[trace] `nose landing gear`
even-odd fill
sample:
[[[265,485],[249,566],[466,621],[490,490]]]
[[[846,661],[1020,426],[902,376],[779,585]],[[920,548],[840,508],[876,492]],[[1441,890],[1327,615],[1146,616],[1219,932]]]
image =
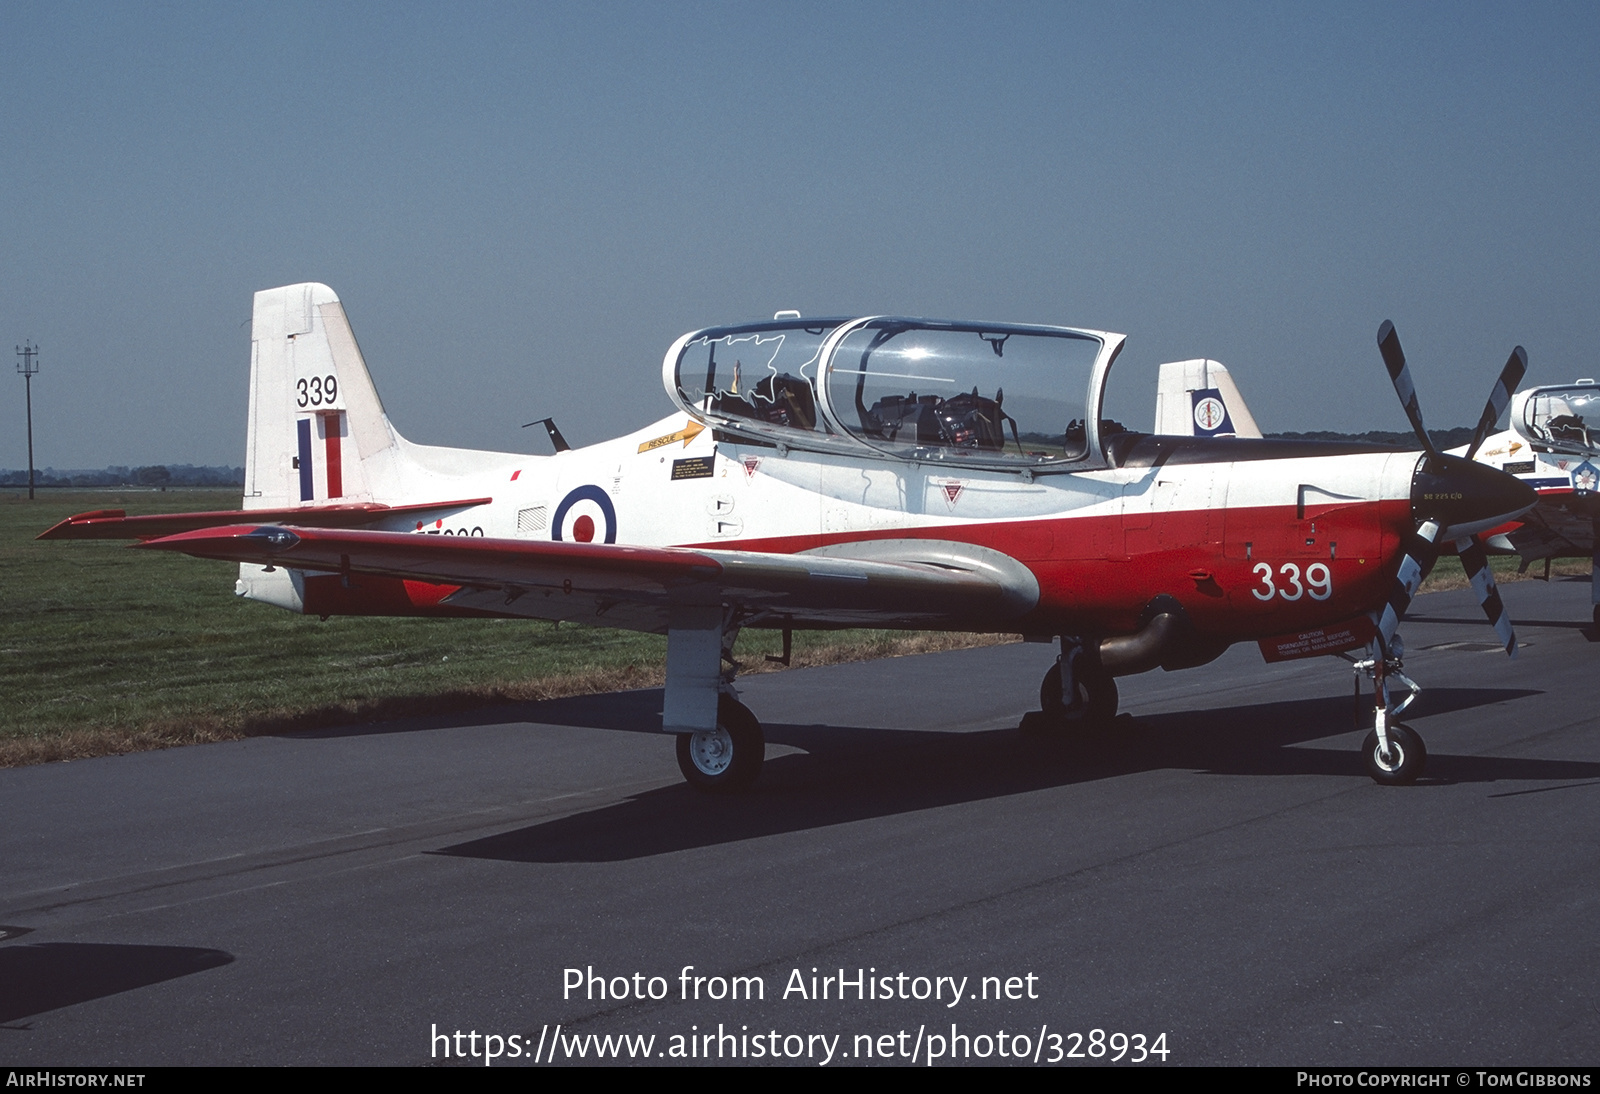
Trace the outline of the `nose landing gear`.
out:
[[[1381,743],[1376,729],[1369,732],[1362,744],[1362,756],[1367,771],[1373,780],[1383,785],[1408,785],[1415,782],[1425,766],[1427,755],[1422,739],[1410,727],[1400,723],[1392,723],[1387,728],[1387,750]]]
[[[1399,656],[1404,650],[1396,635],[1385,651],[1381,637],[1374,640],[1366,659],[1354,660],[1356,716],[1359,724],[1363,707],[1361,679],[1364,674],[1373,681],[1374,726],[1364,739],[1361,749],[1364,766],[1372,779],[1382,785],[1410,785],[1420,777],[1426,765],[1427,753],[1422,739],[1411,727],[1393,720],[1415,701],[1421,689],[1401,671],[1403,664]],[[1410,693],[1396,703],[1390,695],[1390,680],[1404,684]]]

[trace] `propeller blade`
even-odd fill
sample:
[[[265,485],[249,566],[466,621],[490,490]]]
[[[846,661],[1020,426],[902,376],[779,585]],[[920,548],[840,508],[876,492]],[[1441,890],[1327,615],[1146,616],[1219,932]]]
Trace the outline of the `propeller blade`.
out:
[[[1378,627],[1386,649],[1391,644],[1396,630],[1418,588],[1437,561],[1438,549],[1435,541],[1442,528],[1437,521],[1428,520],[1421,525],[1407,544],[1406,554],[1398,571],[1395,584],[1380,616]]]
[[[1473,535],[1457,540],[1455,544],[1463,566],[1482,607],[1509,657],[1515,659],[1517,654],[1515,636],[1509,615],[1498,593],[1482,543]]]
[[[1473,439],[1466,452],[1466,459],[1472,459],[1483,442],[1492,431],[1509,402],[1512,395],[1525,373],[1528,365],[1526,351],[1518,345],[1512,352],[1494,388],[1474,433]]]
[[[1437,461],[1438,452],[1425,428],[1418,400],[1398,337],[1392,322],[1385,320],[1381,325],[1377,334],[1379,348],[1392,382],[1415,433],[1432,464]]]

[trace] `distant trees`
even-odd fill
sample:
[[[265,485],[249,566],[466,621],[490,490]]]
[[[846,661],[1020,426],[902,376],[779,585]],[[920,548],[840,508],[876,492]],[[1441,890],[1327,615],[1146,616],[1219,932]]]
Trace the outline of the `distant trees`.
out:
[[[133,485],[157,488],[171,486],[218,487],[243,487],[243,468],[222,466],[164,465],[150,465],[133,468],[118,465],[98,470],[66,470],[46,468],[36,472],[36,485],[46,487],[115,487]],[[26,487],[28,479],[26,470],[0,470],[0,487]]]

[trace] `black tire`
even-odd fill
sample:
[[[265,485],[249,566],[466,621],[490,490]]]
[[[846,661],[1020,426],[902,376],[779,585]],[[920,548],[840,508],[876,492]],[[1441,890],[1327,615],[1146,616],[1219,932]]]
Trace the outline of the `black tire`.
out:
[[[1388,735],[1392,753],[1398,753],[1385,760],[1380,751],[1376,730],[1369,732],[1362,745],[1362,754],[1367,771],[1374,781],[1383,785],[1410,785],[1416,781],[1426,766],[1427,754],[1422,739],[1409,727],[1399,722],[1388,726]]]
[[[1101,666],[1096,665],[1091,669],[1077,673],[1077,686],[1084,705],[1083,723],[1095,725],[1107,725],[1116,717],[1119,699],[1115,678]],[[1057,722],[1065,720],[1065,708],[1061,693],[1061,668],[1059,662],[1046,673],[1041,685],[1040,696],[1041,711],[1050,719]]]
[[[717,731],[677,735],[677,760],[686,781],[695,788],[709,793],[733,793],[747,788],[758,777],[764,758],[764,736],[759,722],[745,706],[729,696],[719,698]]]

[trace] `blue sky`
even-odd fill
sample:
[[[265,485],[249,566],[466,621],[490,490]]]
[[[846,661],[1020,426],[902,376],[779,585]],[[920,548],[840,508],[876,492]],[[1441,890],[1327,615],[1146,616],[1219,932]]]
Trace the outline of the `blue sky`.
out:
[[[1378,323],[1392,318],[1404,341],[1431,426],[1472,423],[1512,345],[1527,346],[1533,381],[1599,375],[1600,16],[1592,5],[533,4],[0,4],[0,337],[43,348],[33,396],[39,465],[242,462],[251,293],[262,287],[319,279],[340,293],[395,425],[426,444],[540,449],[524,422],[552,413],[575,444],[601,440],[667,413],[659,359],[684,330],[797,308],[809,314],[890,313],[1064,324],[1127,332],[1108,411],[1148,429],[1157,362],[1206,355],[1228,363],[1266,430],[1407,428],[1373,345]],[[0,466],[25,466],[21,381],[0,399]]]

